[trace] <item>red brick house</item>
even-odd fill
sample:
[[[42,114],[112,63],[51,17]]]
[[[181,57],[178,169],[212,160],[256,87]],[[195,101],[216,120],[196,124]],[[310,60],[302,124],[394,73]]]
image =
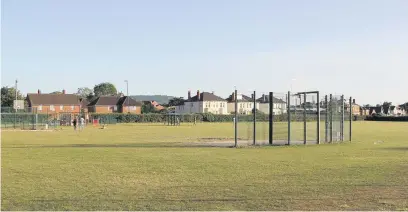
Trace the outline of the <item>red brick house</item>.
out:
[[[141,114],[141,111],[142,103],[135,100],[131,98],[125,96],[121,97],[115,96],[102,96],[97,98],[90,103],[88,105],[88,112],[97,113],[128,113]]]
[[[81,105],[80,100],[78,96],[74,94],[66,94],[64,89],[61,94],[42,94],[39,89],[37,93],[27,94],[27,98],[28,106],[32,112],[41,113],[76,113],[80,112]]]

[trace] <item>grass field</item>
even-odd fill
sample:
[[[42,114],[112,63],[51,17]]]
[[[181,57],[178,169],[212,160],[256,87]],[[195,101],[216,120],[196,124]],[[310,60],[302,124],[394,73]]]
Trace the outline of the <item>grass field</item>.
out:
[[[177,143],[198,141],[202,138],[233,138],[232,124],[200,124],[196,126],[167,127],[160,125],[113,125],[104,130],[91,127],[80,133],[74,132],[71,128],[50,132],[18,132],[2,131],[1,190],[2,210],[408,210],[408,123],[372,122],[353,122],[353,143],[300,146],[231,148],[179,147]],[[265,134],[267,127],[260,125],[258,138],[268,138]],[[241,134],[250,133],[244,126]]]

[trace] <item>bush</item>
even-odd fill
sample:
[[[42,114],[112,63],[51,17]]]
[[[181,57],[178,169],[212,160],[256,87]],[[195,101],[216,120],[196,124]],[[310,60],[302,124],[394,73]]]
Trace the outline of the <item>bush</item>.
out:
[[[164,123],[169,119],[167,114],[154,113],[140,114],[125,114],[117,113],[115,114],[90,114],[91,119],[100,119],[100,123]],[[217,114],[205,113],[200,114],[184,114],[177,116],[180,118],[180,122],[194,122],[194,116],[197,122],[232,122],[235,116],[232,114],[225,115]],[[269,121],[269,114],[257,113],[256,116],[256,121],[261,122],[265,122]],[[253,115],[238,115],[238,122],[253,122]],[[274,122],[283,122],[287,121],[287,114],[281,114],[279,115],[274,115],[273,118]],[[291,114],[291,121],[303,121],[303,114]],[[315,114],[306,114],[306,121],[316,121],[317,117]],[[364,117],[360,116],[357,116],[357,120],[364,120]],[[325,120],[325,114],[321,115],[321,120]],[[347,121],[349,117],[345,117],[345,121]]]
[[[408,122],[408,116],[367,116],[365,120],[370,121],[389,121],[404,122]]]

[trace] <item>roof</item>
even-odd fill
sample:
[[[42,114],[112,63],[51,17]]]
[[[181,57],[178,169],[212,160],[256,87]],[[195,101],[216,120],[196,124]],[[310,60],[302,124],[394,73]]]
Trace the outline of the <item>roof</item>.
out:
[[[133,98],[124,97],[112,96],[103,96],[96,98],[96,99],[87,105],[91,106],[95,105],[96,106],[109,106],[114,105],[133,106],[142,106],[142,102],[134,100]],[[129,101],[129,105],[127,104]]]
[[[78,96],[74,94],[40,94],[34,93],[36,94],[27,94],[27,96],[31,105],[78,105],[80,104],[80,100]]]
[[[122,97],[118,100],[117,104],[119,105],[128,106],[142,106],[142,102],[140,101],[136,101],[135,99],[131,98],[124,96],[126,97]]]
[[[239,94],[238,95],[237,101],[240,102],[252,102],[253,100],[254,99],[245,95]],[[230,95],[226,100],[229,102],[236,102],[233,99],[233,95]]]
[[[262,103],[269,103],[269,95],[263,95],[263,96],[257,99],[256,101]],[[287,103],[281,99],[279,99],[275,97],[273,97],[273,103]]]
[[[118,102],[121,97],[115,96],[101,96],[97,98],[88,105],[92,105],[99,106],[104,106],[117,105]]]
[[[226,100],[220,97],[215,95],[212,93],[206,92],[202,92],[200,95],[200,99],[198,99],[197,95],[192,97],[191,99],[187,100],[187,102],[191,102],[204,101],[226,101]]]

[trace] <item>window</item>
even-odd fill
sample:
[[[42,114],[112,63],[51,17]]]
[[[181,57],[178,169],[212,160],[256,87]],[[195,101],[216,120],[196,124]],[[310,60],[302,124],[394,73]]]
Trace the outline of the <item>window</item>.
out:
[[[117,111],[117,106],[112,107],[115,108],[112,110]]]
[[[74,106],[72,104],[71,106],[71,110],[74,110]]]
[[[39,111],[42,111],[42,105],[39,105],[38,108]]]
[[[64,109],[63,105],[60,105],[60,110],[62,111]]]
[[[50,105],[50,111],[55,111],[54,105]]]

